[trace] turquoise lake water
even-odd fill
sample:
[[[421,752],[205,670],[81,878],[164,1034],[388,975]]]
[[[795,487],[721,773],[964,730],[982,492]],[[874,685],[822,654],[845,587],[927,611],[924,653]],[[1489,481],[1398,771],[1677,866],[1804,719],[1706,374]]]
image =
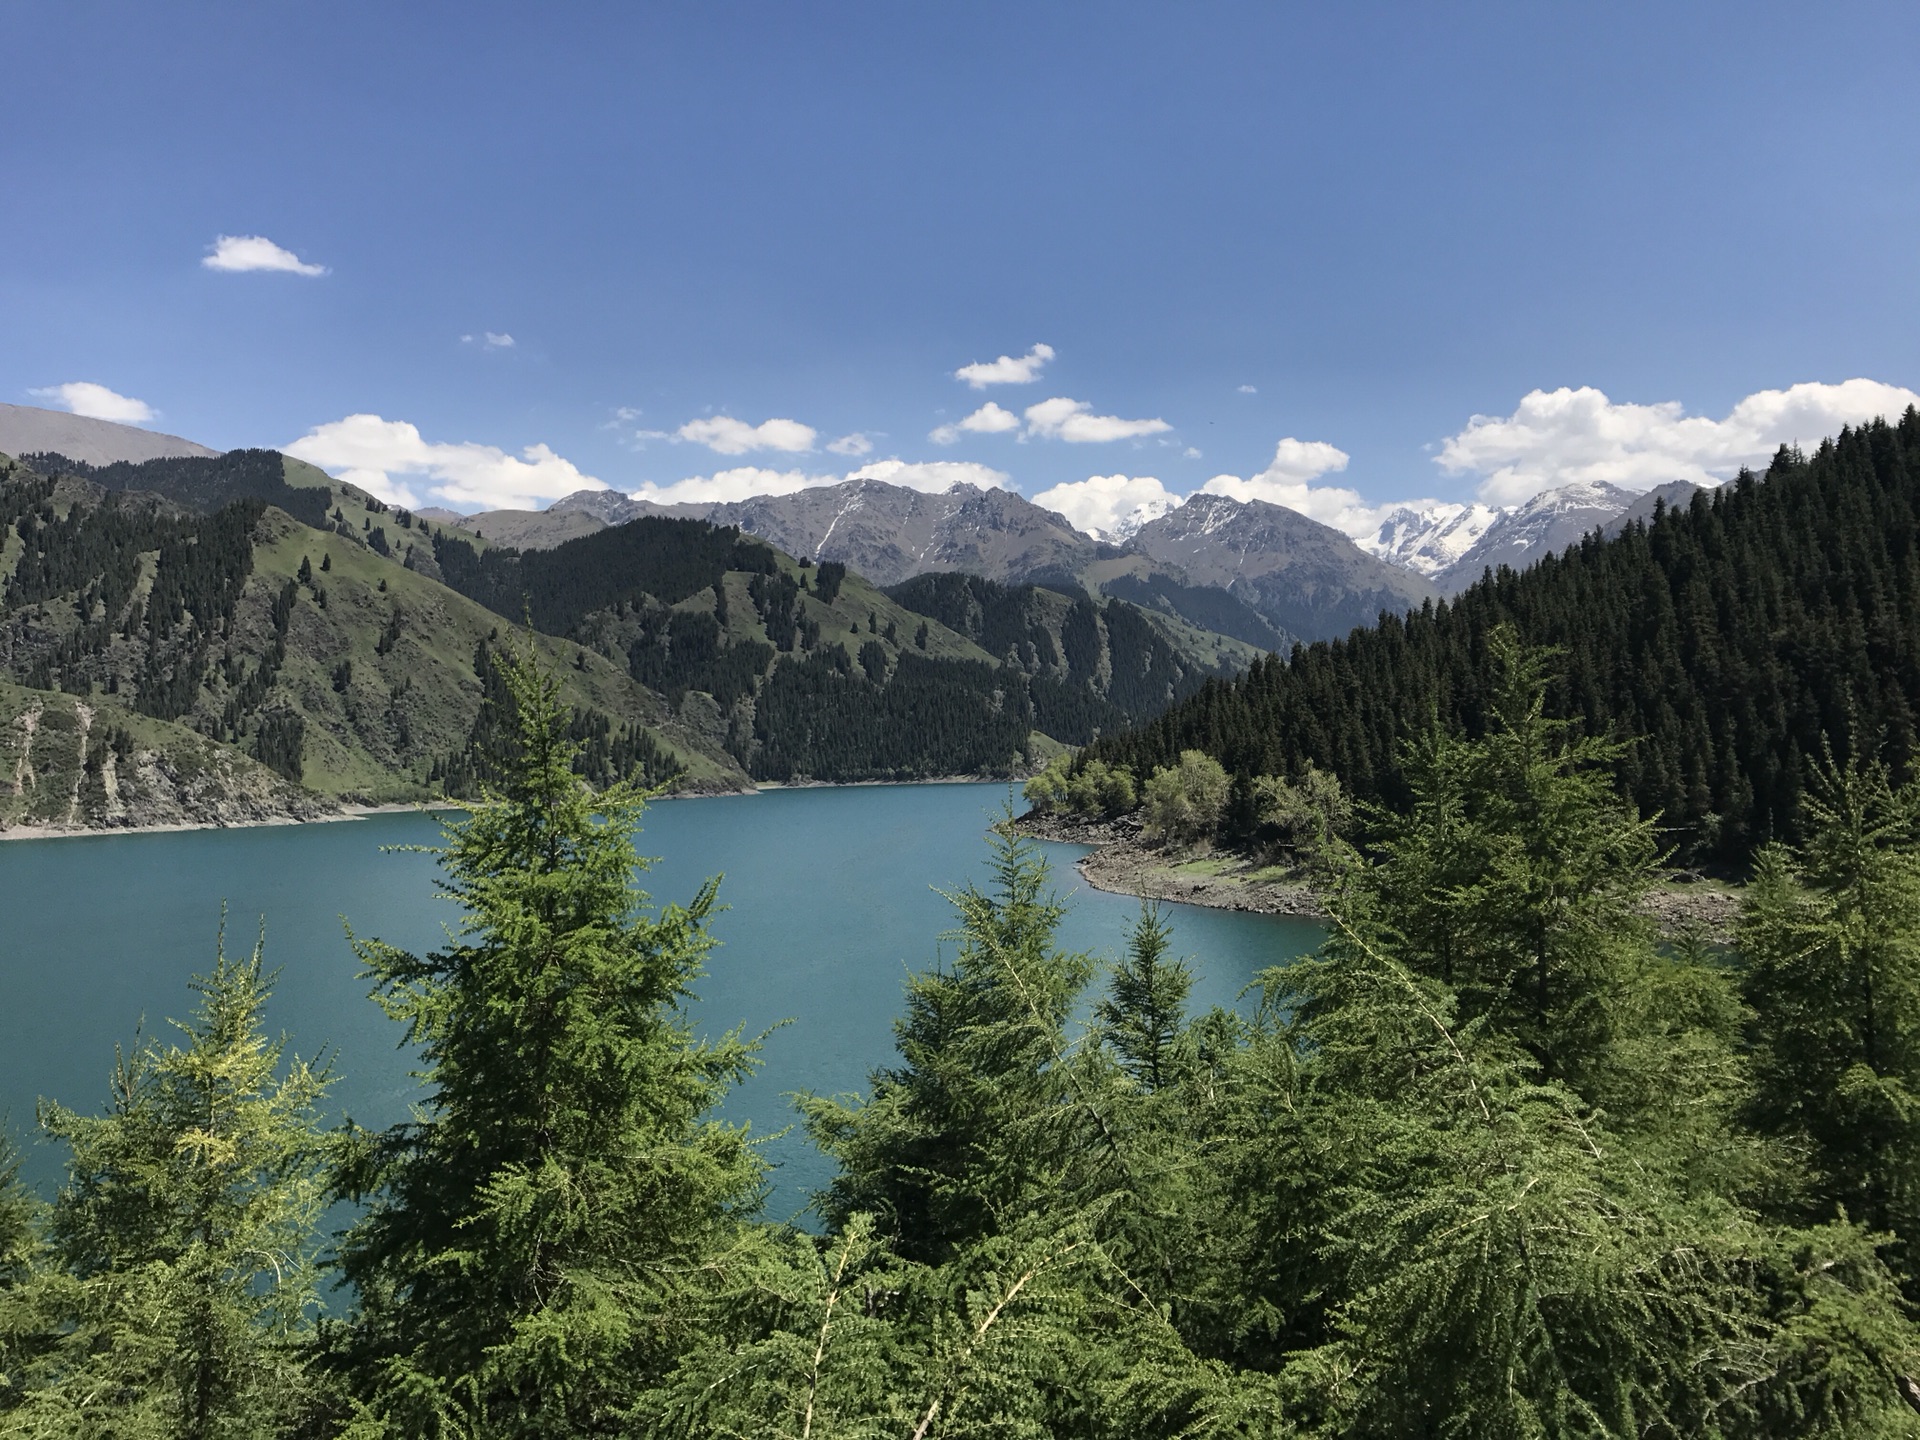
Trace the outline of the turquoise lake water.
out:
[[[25,1143],[27,1177],[44,1189],[59,1177],[60,1153],[32,1140],[35,1101],[44,1096],[88,1112],[104,1106],[115,1047],[190,1011],[189,977],[211,967],[222,901],[227,904],[229,949],[250,947],[264,918],[268,964],[282,970],[269,1017],[302,1055],[327,1050],[340,1077],[331,1097],[339,1111],[370,1127],[404,1118],[415,1091],[395,1027],[367,997],[341,924],[414,950],[434,948],[454,911],[434,895],[432,856],[383,853],[383,846],[435,843],[439,827],[431,817],[405,813],[332,824],[0,842],[0,1119]],[[789,1091],[863,1092],[869,1071],[889,1061],[905,975],[937,962],[954,913],[940,894],[982,877],[983,833],[1009,800],[1002,785],[782,789],[751,796],[659,802],[646,813],[641,850],[661,858],[642,883],[658,900],[688,899],[706,875],[723,874],[715,950],[695,1014],[703,1028],[767,1030],[761,1072],[728,1101],[724,1112],[766,1134],[792,1124]],[[1290,961],[1320,941],[1313,922],[1170,905],[1175,945],[1197,972],[1193,1006],[1232,1005],[1259,970]],[[1087,888],[1071,867],[1080,847],[1047,844],[1057,887],[1070,904],[1061,943],[1111,961],[1120,951],[1139,902]],[[830,1171],[797,1129],[768,1146],[776,1164],[769,1215],[794,1217]]]

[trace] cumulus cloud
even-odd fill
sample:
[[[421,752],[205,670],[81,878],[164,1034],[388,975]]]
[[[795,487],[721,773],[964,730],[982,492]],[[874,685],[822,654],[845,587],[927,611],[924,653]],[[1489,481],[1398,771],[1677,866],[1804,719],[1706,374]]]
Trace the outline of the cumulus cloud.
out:
[[[687,422],[675,432],[675,438],[705,445],[721,455],[738,455],[763,450],[797,453],[813,450],[818,432],[812,427],[791,419],[775,418],[753,425],[728,416],[712,416]]]
[[[1185,497],[1173,495],[1156,477],[1115,474],[1059,484],[1032,497],[1034,503],[1062,515],[1075,528],[1102,539],[1118,541],[1129,537],[1144,525],[1177,507]]]
[[[730,503],[760,496],[788,494],[817,485],[835,482],[839,476],[809,474],[803,471],[780,471],[761,467],[743,466],[663,484],[648,481],[632,493],[632,498],[663,504],[694,503]]]
[[[120,394],[103,385],[91,382],[69,382],[64,384],[29,390],[32,396],[47,401],[76,415],[128,424],[140,424],[157,418],[157,412],[144,401]]]
[[[935,444],[948,445],[955,443],[966,433],[983,434],[1001,433],[1019,429],[1021,421],[1017,415],[993,402],[989,402],[957,422],[938,427],[928,435]]]
[[[460,336],[463,343],[482,346],[487,349],[507,349],[514,348],[516,344],[514,337],[507,333],[483,332],[479,335],[467,334]]]
[[[983,389],[994,384],[1026,384],[1037,380],[1043,366],[1056,355],[1050,345],[1037,342],[1026,355],[1018,357],[1002,355],[992,362],[974,362],[954,371],[954,377],[975,389]]]
[[[298,255],[259,235],[244,236],[220,235],[201,263],[207,269],[228,273],[263,271],[292,273],[312,277],[329,274],[327,267],[302,261]]]
[[[1595,387],[1529,392],[1509,417],[1474,415],[1465,428],[1445,441],[1435,461],[1449,474],[1479,476],[1478,498],[1495,506],[1516,504],[1543,490],[1578,481],[1600,481],[1638,490],[1677,479],[1710,486],[1731,477],[1741,466],[1762,467],[1781,443],[1812,444],[1846,426],[1882,416],[1892,418],[1920,401],[1920,393],[1900,387],[1858,378],[1836,384],[1808,383],[1747,395],[1722,419],[1687,415],[1678,401],[1648,405],[1615,402]]]
[[[887,459],[868,464],[848,473],[844,478],[848,480],[870,479],[932,493],[943,493],[959,483],[982,488],[1009,488],[1012,480],[1007,473],[974,462],[904,462],[898,459]]]
[[[1027,434],[1041,438],[1058,439],[1072,443],[1101,443],[1164,433],[1172,428],[1166,421],[1157,418],[1132,420],[1094,414],[1089,404],[1063,397],[1055,397],[1025,408]]]
[[[864,433],[855,432],[830,441],[825,448],[835,454],[857,457],[871,453],[873,446],[871,439]]]
[[[586,474],[544,444],[527,445],[517,457],[489,444],[427,442],[414,425],[371,414],[356,414],[315,427],[283,450],[392,502],[416,508],[432,499],[458,509],[531,508],[579,490],[607,488],[603,482]]]
[[[1257,393],[1257,387],[1251,384],[1241,384],[1238,388],[1238,393],[1242,394],[1251,395]]]
[[[984,488],[1009,488],[1012,479],[1003,472],[972,462],[905,462],[895,458],[871,462],[844,474],[740,467],[665,483],[648,482],[632,493],[634,498],[661,504],[690,503],[731,503],[759,496],[785,495],[808,489],[868,478],[929,493],[943,493],[957,484],[969,484]]]
[[[1336,446],[1322,441],[1303,441],[1290,437],[1278,441],[1273,459],[1261,473],[1247,478],[1225,474],[1214,476],[1201,487],[1202,492],[1223,495],[1242,501],[1257,500],[1284,506],[1352,536],[1373,534],[1390,506],[1371,505],[1352,489],[1311,483],[1324,475],[1345,470],[1350,457]]]

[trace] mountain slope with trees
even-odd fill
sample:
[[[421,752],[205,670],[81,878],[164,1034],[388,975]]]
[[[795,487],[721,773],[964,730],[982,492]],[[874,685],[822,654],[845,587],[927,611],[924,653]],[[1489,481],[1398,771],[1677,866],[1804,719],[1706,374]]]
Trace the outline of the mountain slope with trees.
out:
[[[1243,678],[1213,683],[1136,732],[1103,737],[1085,757],[1147,773],[1194,749],[1216,757],[1236,779],[1224,830],[1242,837],[1258,822],[1251,784],[1259,776],[1299,777],[1307,765],[1335,774],[1355,795],[1399,808],[1409,800],[1402,750],[1436,723],[1481,735],[1489,721],[1488,637],[1508,624],[1528,643],[1558,647],[1563,671],[1548,693],[1550,714],[1577,721],[1585,733],[1629,742],[1612,763],[1623,786],[1684,862],[1740,868],[1768,841],[1799,837],[1801,797],[1823,756],[1882,760],[1900,777],[1911,769],[1920,696],[1920,413],[1845,431],[1807,456],[1783,449],[1763,477],[1750,474],[1606,539],[1597,535],[1520,573],[1503,570],[1457,597],[1254,665]]]
[[[149,774],[229,775],[228,792],[183,786],[170,802],[150,784],[152,806],[108,800],[97,782],[83,787],[79,823],[127,824],[239,818],[293,797],[273,814],[312,813],[317,802],[426,798],[466,775],[490,665],[484,651],[510,624],[436,582],[429,539],[413,517],[271,452],[247,451],[96,468],[40,459],[52,475],[9,461],[0,468],[0,673],[14,681],[1,721],[18,742],[34,714],[67,716],[75,701],[101,714],[101,736],[124,730],[146,747],[118,761]],[[635,771],[659,782],[738,788],[746,779],[723,750],[679,727],[665,702],[598,654],[542,638],[547,657],[560,665],[597,780]],[[8,776],[19,814],[35,819],[50,801],[30,802],[22,776]],[[254,762],[290,782],[283,793],[252,780]],[[104,717],[128,712],[147,722],[133,727]]]
[[[470,794],[487,779],[479,733],[501,634],[530,622],[548,659],[561,666],[588,772],[600,784],[630,774],[683,789],[739,788],[758,780],[863,780],[1022,772],[1056,748],[1148,716],[1210,676],[1244,666],[1258,651],[1165,614],[1029,590],[1025,643],[990,651],[921,608],[904,605],[839,564],[798,561],[739,531],[692,520],[646,519],[547,550],[519,552],[450,532],[270,450],[93,465],[46,453],[0,470],[0,675],[16,683],[0,725],[59,724],[74,711],[58,695],[175,727],[141,732],[161,747],[116,762],[152,778],[174,764],[231,778],[229,805],[190,787],[128,807],[88,782],[78,809],[35,794],[26,770],[9,782],[13,812],[32,818],[51,807],[85,824],[258,814],[266,793],[298,805]],[[246,758],[301,788],[261,793]],[[1071,610],[1076,621],[1074,650],[1061,627]]]
[[[723,746],[755,778],[775,781],[901,779],[934,774],[1013,774],[1033,764],[1036,735],[1073,746],[1151,715],[1214,675],[1240,670],[1260,653],[1255,647],[1134,605],[948,573],[924,575],[883,592],[840,562],[796,560],[757,538],[701,520],[644,516],[543,549],[478,548],[455,531],[439,535],[434,554],[447,584],[503,614],[526,613],[537,627],[621,661],[638,681],[665,694],[687,724]]]

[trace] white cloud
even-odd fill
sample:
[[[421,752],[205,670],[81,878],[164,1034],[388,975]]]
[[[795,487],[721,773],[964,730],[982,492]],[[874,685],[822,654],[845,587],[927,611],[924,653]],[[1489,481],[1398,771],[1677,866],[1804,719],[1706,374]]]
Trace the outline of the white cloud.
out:
[[[1073,527],[1102,539],[1117,541],[1126,539],[1145,524],[1177,507],[1185,497],[1174,496],[1156,477],[1115,474],[1059,484],[1032,497],[1033,503],[1060,513]]]
[[[1251,395],[1257,393],[1257,387],[1251,384],[1243,384],[1238,387],[1238,393],[1242,394]]]
[[[759,496],[788,494],[817,485],[835,483],[841,477],[830,475],[812,475],[802,471],[778,471],[760,467],[746,466],[716,472],[711,475],[690,477],[663,485],[650,482],[631,492],[634,499],[663,504],[690,503],[730,503]]]
[[[317,426],[283,450],[392,502],[417,507],[432,498],[457,509],[530,508],[579,490],[607,488],[603,482],[584,473],[544,444],[527,445],[517,457],[488,444],[426,442],[414,425],[369,414],[357,414]]]
[[[978,463],[945,461],[910,463],[895,459],[887,459],[868,464],[848,473],[844,478],[848,480],[870,479],[931,493],[943,493],[959,483],[982,488],[1010,488],[1012,478],[1006,473]]]
[[[717,453],[725,455],[739,455],[762,449],[795,453],[813,450],[818,432],[812,427],[790,419],[778,418],[769,419],[756,426],[727,416],[712,416],[687,422],[674,433],[677,439],[706,445]]]
[[[828,443],[825,449],[836,454],[856,457],[871,453],[873,446],[871,439],[864,433],[854,432]]]
[[[1089,404],[1063,397],[1054,397],[1026,408],[1027,434],[1044,438],[1055,438],[1072,443],[1101,443],[1163,433],[1173,428],[1166,422],[1158,418],[1133,420],[1093,414]]]
[[[220,235],[201,263],[207,269],[224,272],[274,271],[315,277],[329,274],[327,267],[302,261],[295,253],[280,246],[263,236]]]
[[[1203,452],[1199,449],[1192,446],[1187,446],[1183,452],[1183,458],[1192,459],[1196,459],[1203,458]]]
[[[460,337],[463,343],[483,346],[488,349],[509,349],[515,347],[516,341],[510,333],[483,332],[479,335],[465,334]]]
[[[1685,415],[1679,401],[1647,405],[1614,402],[1596,388],[1536,390],[1525,396],[1510,417],[1473,416],[1465,428],[1445,441],[1435,461],[1450,475],[1479,475],[1478,498],[1497,506],[1518,503],[1543,490],[1578,481],[1602,481],[1637,490],[1679,479],[1710,486],[1731,477],[1741,466],[1762,467],[1781,443],[1814,444],[1845,426],[1884,416],[1892,418],[1920,400],[1913,390],[1858,378],[1837,384],[1808,383],[1758,392],[1741,400],[1723,420]]]
[[[1273,459],[1265,470],[1250,478],[1224,474],[1213,477],[1200,488],[1205,493],[1224,495],[1243,501],[1257,500],[1284,506],[1352,536],[1373,535],[1390,506],[1369,505],[1356,491],[1342,487],[1320,486],[1310,483],[1323,475],[1343,471],[1351,458],[1336,446],[1322,441],[1306,442],[1290,437],[1278,441]]]
[[[1056,355],[1052,347],[1038,342],[1026,355],[1019,357],[1002,355],[992,362],[974,362],[955,371],[953,376],[977,390],[996,384],[1026,384],[1037,380],[1041,369]]]
[[[119,394],[105,386],[90,382],[69,382],[64,384],[28,391],[34,397],[52,402],[76,415],[121,423],[138,424],[157,418],[157,412],[144,401]]]
[[[928,435],[934,443],[945,445],[956,443],[964,433],[987,434],[1002,433],[1018,429],[1021,423],[1018,416],[994,402],[989,402],[957,422],[938,427]]]
[[[1012,482],[1007,474],[973,462],[937,462],[913,463],[887,459],[866,464],[845,474],[807,472],[799,470],[781,471],[758,467],[740,467],[663,484],[649,482],[633,492],[634,498],[655,503],[731,503],[759,496],[782,495],[853,480],[872,479],[929,493],[942,493],[961,483],[987,488],[1007,488]]]

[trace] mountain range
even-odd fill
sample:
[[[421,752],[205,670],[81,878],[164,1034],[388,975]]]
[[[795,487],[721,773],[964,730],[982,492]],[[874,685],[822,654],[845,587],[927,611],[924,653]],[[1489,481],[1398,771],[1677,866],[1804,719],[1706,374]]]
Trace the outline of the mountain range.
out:
[[[1102,536],[1086,533],[1011,490],[962,484],[935,495],[869,478],[722,503],[662,505],[607,489],[578,491],[543,510],[501,510],[468,515],[437,509],[420,512],[427,521],[519,549],[547,548],[647,515],[735,526],[791,555],[839,562],[884,588],[928,572],[965,572],[1004,584],[1042,584],[1121,596],[1193,625],[1271,649],[1339,635],[1387,610],[1402,610],[1461,591],[1491,567],[1524,567],[1588,534],[1649,514],[1656,497],[1674,504],[1693,488],[1681,481],[1647,494],[1602,482],[1573,482],[1501,510],[1483,504],[1429,503],[1397,508],[1371,533],[1356,540],[1282,506],[1205,494],[1142,509]],[[0,453],[50,451],[95,464],[217,453],[178,437],[32,407],[0,406]]]
[[[1154,604],[944,572],[883,589],[843,565],[794,556],[733,526],[654,514],[525,552],[410,513],[294,459],[263,449],[121,461],[98,449],[99,465],[43,451],[0,461],[0,826],[78,827],[303,818],[343,804],[474,794],[488,782],[486,742],[506,698],[490,657],[517,632],[538,649],[574,713],[582,773],[599,783],[628,776],[681,790],[744,789],[756,781],[897,779],[1020,773],[1070,745],[1140,722],[1214,678],[1239,672],[1269,646],[1196,626]]]
[[[579,490],[542,511],[505,510],[443,519],[492,542],[537,549],[645,515],[697,518],[736,526],[794,554],[842,562],[885,585],[930,572],[961,571],[1008,583],[1064,584],[1137,599],[1143,585],[1161,608],[1200,624],[1267,645],[1335,637],[1388,611],[1459,593],[1490,568],[1520,568],[1579,541],[1586,534],[1650,515],[1655,499],[1681,504],[1694,487],[1681,481],[1644,493],[1601,482],[1572,482],[1505,509],[1465,503],[1398,508],[1373,533],[1359,541],[1283,506],[1202,493],[1150,515],[1143,511],[1105,538],[1078,531],[1060,515],[1005,489],[959,485],[935,495],[868,478],[725,503],[663,505],[608,490]],[[1224,591],[1234,604],[1234,617],[1200,616],[1190,599],[1196,590]]]
[[[875,480],[856,480],[731,503],[663,506],[605,490],[576,492],[543,511],[497,511],[448,521],[490,541],[534,549],[576,538],[586,526],[619,525],[643,516],[694,518],[737,527],[790,553],[844,564],[887,586],[927,573],[963,572],[1005,584],[1040,584],[1128,598],[1192,624],[1272,649],[1340,634],[1387,611],[1409,609],[1438,594],[1424,575],[1367,553],[1338,531],[1281,506],[1203,494],[1141,526],[1121,545],[1096,539],[1011,490],[961,484],[935,495]]]
[[[1456,595],[1492,569],[1523,569],[1545,554],[1561,552],[1595,530],[1611,534],[1631,521],[1650,519],[1657,504],[1685,505],[1698,487],[1686,481],[1669,482],[1644,493],[1604,482],[1578,481],[1542,492],[1516,506],[1499,511],[1483,505],[1442,505],[1424,510],[1404,506],[1390,514],[1375,534],[1361,543],[1371,553],[1428,577],[1441,594]]]

